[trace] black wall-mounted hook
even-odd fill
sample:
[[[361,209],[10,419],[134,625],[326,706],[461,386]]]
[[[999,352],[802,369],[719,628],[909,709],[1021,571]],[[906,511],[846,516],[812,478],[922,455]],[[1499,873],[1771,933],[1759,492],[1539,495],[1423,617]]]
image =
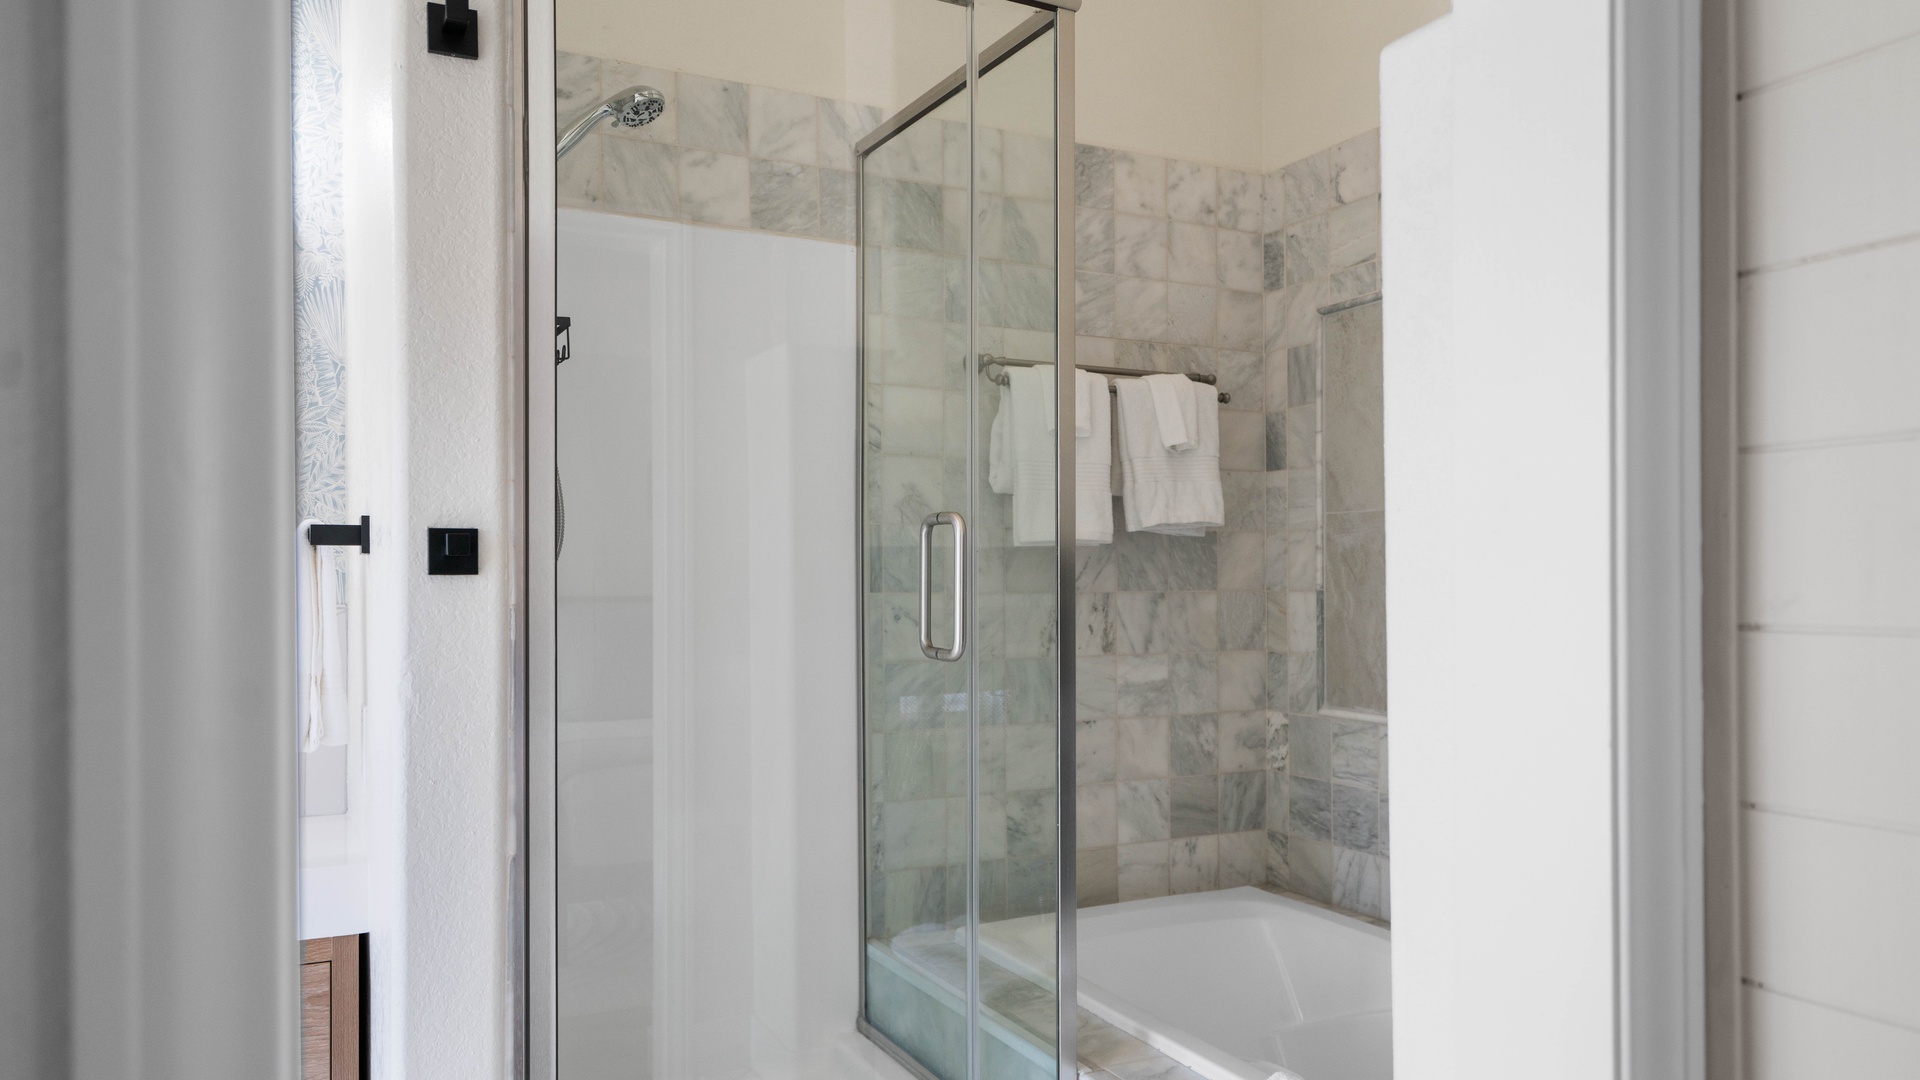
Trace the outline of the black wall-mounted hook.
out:
[[[312,546],[358,546],[363,554],[370,554],[370,516],[362,514],[359,525],[323,524],[313,524],[308,527],[307,538]]]
[[[570,332],[571,318],[564,316],[556,316],[556,347],[555,351],[556,365],[564,362],[570,358]]]
[[[445,4],[427,3],[427,44],[430,53],[473,59],[478,59],[479,14],[472,10],[468,0],[448,0]]]

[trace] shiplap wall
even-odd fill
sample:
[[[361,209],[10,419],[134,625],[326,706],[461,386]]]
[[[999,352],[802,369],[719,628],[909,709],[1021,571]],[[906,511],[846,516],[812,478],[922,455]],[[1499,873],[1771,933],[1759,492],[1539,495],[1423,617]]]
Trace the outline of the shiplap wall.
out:
[[[1920,388],[1920,5],[1907,0],[1739,0],[1740,338],[1743,569],[1741,587],[1744,880],[1748,1075],[1756,1080],[1827,1076],[1864,1079],[1920,1076],[1920,822]]]

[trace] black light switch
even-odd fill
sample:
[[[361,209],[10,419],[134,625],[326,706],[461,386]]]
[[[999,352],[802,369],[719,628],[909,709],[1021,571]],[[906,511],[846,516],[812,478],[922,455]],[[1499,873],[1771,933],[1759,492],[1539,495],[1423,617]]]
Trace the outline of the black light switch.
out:
[[[428,528],[428,574],[433,575],[477,575],[479,571],[478,546],[478,528]]]

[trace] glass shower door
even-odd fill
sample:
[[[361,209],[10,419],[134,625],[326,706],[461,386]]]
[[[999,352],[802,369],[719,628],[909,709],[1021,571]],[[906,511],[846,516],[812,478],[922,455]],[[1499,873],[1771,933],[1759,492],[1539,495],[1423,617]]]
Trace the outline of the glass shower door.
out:
[[[1071,465],[1071,438],[1061,453],[1060,384],[1071,386],[1071,330],[1061,333],[1061,310],[1070,311],[1071,249],[1055,223],[1072,220],[1071,185],[1060,185],[1062,142],[1071,176],[1070,104],[1059,93],[1073,16],[1003,0],[985,0],[968,9],[974,60],[866,139],[859,158],[863,439],[862,466],[863,1029],[940,1080],[1067,1077],[1074,1074],[1072,986],[1070,924],[1063,935],[1058,913],[1073,911],[1071,844],[1073,821],[1071,671],[1072,521],[1061,528],[1060,470]]]

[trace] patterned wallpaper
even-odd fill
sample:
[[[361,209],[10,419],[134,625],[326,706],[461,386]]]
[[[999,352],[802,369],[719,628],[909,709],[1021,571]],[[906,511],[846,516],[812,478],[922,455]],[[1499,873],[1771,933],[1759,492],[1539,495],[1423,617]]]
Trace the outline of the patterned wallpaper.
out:
[[[315,517],[345,520],[345,280],[342,111],[341,0],[293,0],[292,107],[296,273],[295,307],[297,436],[296,519]]]

